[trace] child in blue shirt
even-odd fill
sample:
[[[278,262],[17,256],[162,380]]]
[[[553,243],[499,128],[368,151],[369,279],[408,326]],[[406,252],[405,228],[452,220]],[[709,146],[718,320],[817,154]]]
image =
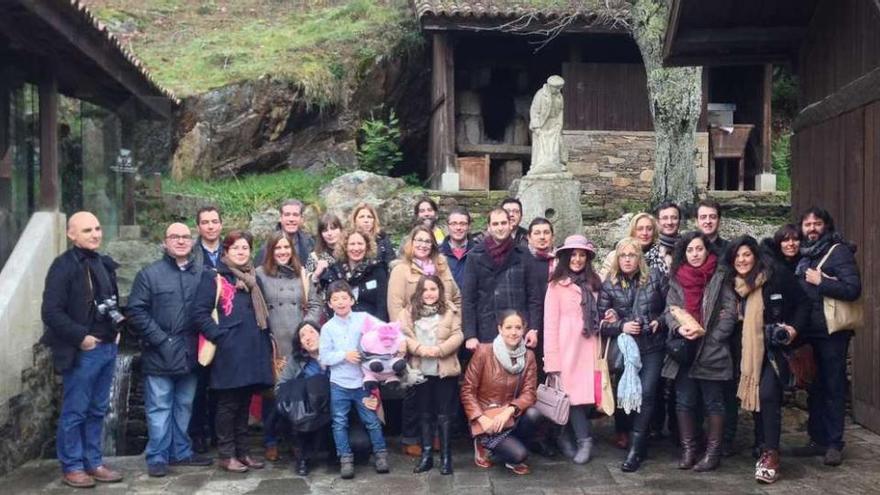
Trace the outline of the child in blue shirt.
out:
[[[354,298],[350,286],[344,281],[340,280],[330,284],[326,292],[327,304],[335,315],[323,325],[320,335],[319,354],[320,363],[330,369],[330,393],[333,436],[340,462],[340,474],[343,479],[352,479],[354,475],[354,459],[349,441],[349,430],[348,415],[351,408],[355,408],[368,433],[373,449],[375,471],[380,474],[389,473],[386,444],[383,436],[381,423],[375,411],[368,409],[363,400],[370,396],[363,386],[363,373],[360,365],[361,357],[357,349],[364,323],[368,318],[382,323],[366,312],[353,312]]]

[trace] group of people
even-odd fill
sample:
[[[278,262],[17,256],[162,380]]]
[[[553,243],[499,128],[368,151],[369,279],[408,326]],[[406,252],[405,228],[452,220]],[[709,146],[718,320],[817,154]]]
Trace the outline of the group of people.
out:
[[[485,469],[500,463],[516,474],[528,474],[528,452],[554,456],[557,451],[576,464],[589,463],[594,451],[592,420],[599,414],[614,414],[615,444],[628,450],[620,467],[623,472],[637,471],[646,458],[649,440],[666,427],[681,441],[680,469],[713,470],[732,449],[739,409],[755,414],[755,479],[768,484],[778,480],[782,398],[792,374],[788,364],[794,349],[810,344],[817,372],[809,391],[809,443],[795,454],[824,456],[826,465],[841,464],[847,381],[845,360],[852,330],[829,332],[822,305],[825,298],[854,302],[862,292],[853,246],[840,236],[828,211],[814,207],[761,243],[747,234],[729,241],[720,237],[721,206],[707,199],[696,207],[696,231],[683,232],[683,211],[672,202],[633,217],[628,233],[602,261],[595,245],[581,234],[555,244],[552,221],[538,217],[522,228],[522,204],[510,197],[488,213],[485,232],[472,233],[470,213],[458,206],[448,211],[445,230],[439,226],[437,203],[425,197],[414,205],[414,226],[396,251],[372,205],[359,204],[345,221],[332,214],[321,215],[314,239],[303,228],[303,203],[292,199],[281,204],[278,227],[257,253],[251,233],[235,229],[223,235],[221,211],[207,206],[196,213],[197,237],[181,222],[166,228],[163,258],[138,272],[124,311],[118,307],[114,260],[98,253],[101,242],[100,222],[87,211],[71,215],[67,233],[74,246],[50,266],[43,300],[44,338],[64,379],[64,396],[56,446],[65,484],[81,487],[122,478],[101,460],[100,427],[106,409],[119,329],[123,321],[140,338],[149,439],[145,454],[150,476],[164,476],[173,465],[211,465],[206,446],[214,438],[220,467],[235,473],[265,467],[248,446],[248,420],[254,397],[260,397],[266,460],[278,460],[280,440],[296,450],[296,472],[306,476],[317,451],[335,449],[342,479],[354,477],[354,453],[371,451],[376,473],[389,472],[382,391],[401,383],[400,430],[405,452],[417,457],[414,473],[432,470],[437,450],[441,475],[453,473],[451,438],[462,428],[473,438],[474,462]],[[563,391],[570,404],[565,424],[554,424],[535,407],[541,382]],[[607,373],[613,383],[610,397],[602,379]],[[291,397],[311,405],[306,408],[291,406]]]

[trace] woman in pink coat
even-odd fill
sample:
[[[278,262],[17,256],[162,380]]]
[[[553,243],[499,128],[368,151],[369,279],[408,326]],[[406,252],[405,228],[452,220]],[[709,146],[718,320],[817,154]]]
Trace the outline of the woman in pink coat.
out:
[[[569,422],[562,430],[559,439],[559,450],[576,464],[584,464],[590,461],[592,446],[591,426],[589,416],[595,403],[594,376],[596,356],[599,345],[599,319],[596,302],[601,281],[593,269],[591,263],[596,254],[595,246],[582,235],[573,235],[566,238],[565,244],[556,250],[557,264],[551,276],[545,299],[544,328],[544,369],[546,373],[555,375],[571,402]],[[572,442],[572,432],[577,443]]]

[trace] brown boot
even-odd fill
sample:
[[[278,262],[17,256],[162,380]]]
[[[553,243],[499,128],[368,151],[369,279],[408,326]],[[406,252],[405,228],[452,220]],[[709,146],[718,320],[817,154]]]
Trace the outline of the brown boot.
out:
[[[62,482],[67,485],[76,488],[93,488],[96,484],[95,479],[90,476],[84,471],[72,471],[64,474],[63,473]]]
[[[279,452],[277,446],[272,446],[266,447],[264,456],[267,461],[274,462],[278,461],[279,457]]]
[[[219,460],[219,464],[221,468],[227,471],[237,473],[243,473],[248,471],[248,466],[242,463],[236,458],[232,457],[233,458],[221,459]]]
[[[682,451],[680,460],[678,466],[679,469],[692,469],[697,461],[697,448],[696,429],[694,417],[690,413],[682,411],[677,411],[676,415]]]
[[[779,479],[780,472],[779,450],[765,450],[760,459],[756,465],[755,478],[759,483],[771,484]]]
[[[712,415],[708,416],[709,428],[705,453],[699,462],[692,469],[698,472],[703,472],[715,470],[719,466],[722,452],[722,441],[725,417],[722,413],[721,415]]]
[[[108,467],[107,465],[101,465],[93,470],[87,471],[89,475],[95,479],[95,481],[106,483],[114,483],[122,481],[123,477],[121,473]]]
[[[248,455],[241,457],[238,460],[249,468],[252,469],[262,469],[266,466],[263,462],[259,461]]]

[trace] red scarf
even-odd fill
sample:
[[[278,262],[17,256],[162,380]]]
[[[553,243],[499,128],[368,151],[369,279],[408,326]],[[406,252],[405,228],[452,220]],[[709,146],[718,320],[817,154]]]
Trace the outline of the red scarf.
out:
[[[499,242],[493,236],[489,236],[483,241],[487,251],[496,267],[500,267],[504,262],[512,248],[514,244],[512,236],[507,237],[505,240]]]
[[[704,323],[702,317],[702,305],[704,290],[711,279],[715,271],[717,263],[717,258],[715,254],[710,253],[702,266],[698,267],[694,267],[685,262],[678,270],[675,276],[676,280],[683,290],[685,310],[693,316],[701,325]]]

